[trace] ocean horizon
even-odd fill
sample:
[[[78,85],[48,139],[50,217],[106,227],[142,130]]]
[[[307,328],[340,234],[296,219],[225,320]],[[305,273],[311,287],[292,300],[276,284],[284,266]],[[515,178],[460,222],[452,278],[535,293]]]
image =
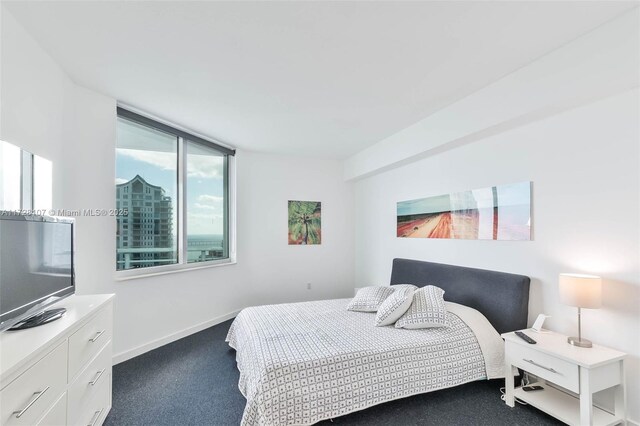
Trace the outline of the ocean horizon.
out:
[[[221,234],[187,234],[187,239],[193,241],[220,241],[224,240],[224,236]]]

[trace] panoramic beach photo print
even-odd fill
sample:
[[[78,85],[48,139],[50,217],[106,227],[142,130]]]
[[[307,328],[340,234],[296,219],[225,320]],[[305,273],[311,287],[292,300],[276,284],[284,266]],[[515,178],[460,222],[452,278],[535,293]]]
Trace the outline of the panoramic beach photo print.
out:
[[[397,237],[410,238],[478,239],[501,240],[531,240],[531,181],[512,184],[502,185],[400,202],[397,203]]]

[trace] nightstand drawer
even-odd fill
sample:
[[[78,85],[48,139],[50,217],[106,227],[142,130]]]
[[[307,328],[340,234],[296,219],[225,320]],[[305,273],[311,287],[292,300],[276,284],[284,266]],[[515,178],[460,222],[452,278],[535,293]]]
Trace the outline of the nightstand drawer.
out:
[[[527,346],[506,341],[506,353],[508,358],[508,362],[535,375],[576,393],[579,392],[579,370],[577,365],[571,363],[539,351],[535,349],[535,345]]]

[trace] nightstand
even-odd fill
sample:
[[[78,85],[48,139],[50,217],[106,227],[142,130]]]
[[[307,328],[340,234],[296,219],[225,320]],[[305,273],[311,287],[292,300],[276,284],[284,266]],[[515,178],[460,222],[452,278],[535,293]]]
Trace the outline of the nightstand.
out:
[[[624,366],[625,353],[594,344],[592,348],[581,348],[567,344],[567,336],[552,332],[538,333],[530,329],[523,331],[538,343],[528,344],[513,333],[501,334],[505,341],[506,384],[505,401],[508,406],[514,407],[514,398],[521,400],[568,424],[575,425],[612,425],[626,422],[626,404]],[[543,390],[525,392],[520,388],[514,388],[513,366],[531,373],[547,383],[542,383]],[[615,387],[615,410],[614,414],[593,406],[592,396],[595,392]],[[558,386],[578,395],[578,398],[557,389]]]

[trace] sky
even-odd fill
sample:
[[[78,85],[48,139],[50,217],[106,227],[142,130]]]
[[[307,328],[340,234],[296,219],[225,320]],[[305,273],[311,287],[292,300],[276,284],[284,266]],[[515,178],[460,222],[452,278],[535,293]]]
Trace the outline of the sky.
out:
[[[116,151],[116,185],[130,180],[138,174],[149,183],[163,188],[166,195],[171,197],[174,211],[174,235],[176,231],[177,211],[176,197],[177,193],[177,141],[175,137],[130,123],[130,122],[118,119],[118,147]],[[224,225],[223,218],[224,207],[223,202],[224,189],[223,170],[224,157],[194,143],[187,142],[187,235],[222,234]]]
[[[478,189],[412,200],[397,203],[397,216],[403,216],[408,215],[436,213],[446,211],[451,211],[452,205],[457,209],[462,209],[460,200],[464,200],[467,208],[493,208],[493,194],[492,187]],[[520,183],[501,185],[497,186],[498,198],[500,206],[530,205],[531,196],[531,182],[520,182]]]

